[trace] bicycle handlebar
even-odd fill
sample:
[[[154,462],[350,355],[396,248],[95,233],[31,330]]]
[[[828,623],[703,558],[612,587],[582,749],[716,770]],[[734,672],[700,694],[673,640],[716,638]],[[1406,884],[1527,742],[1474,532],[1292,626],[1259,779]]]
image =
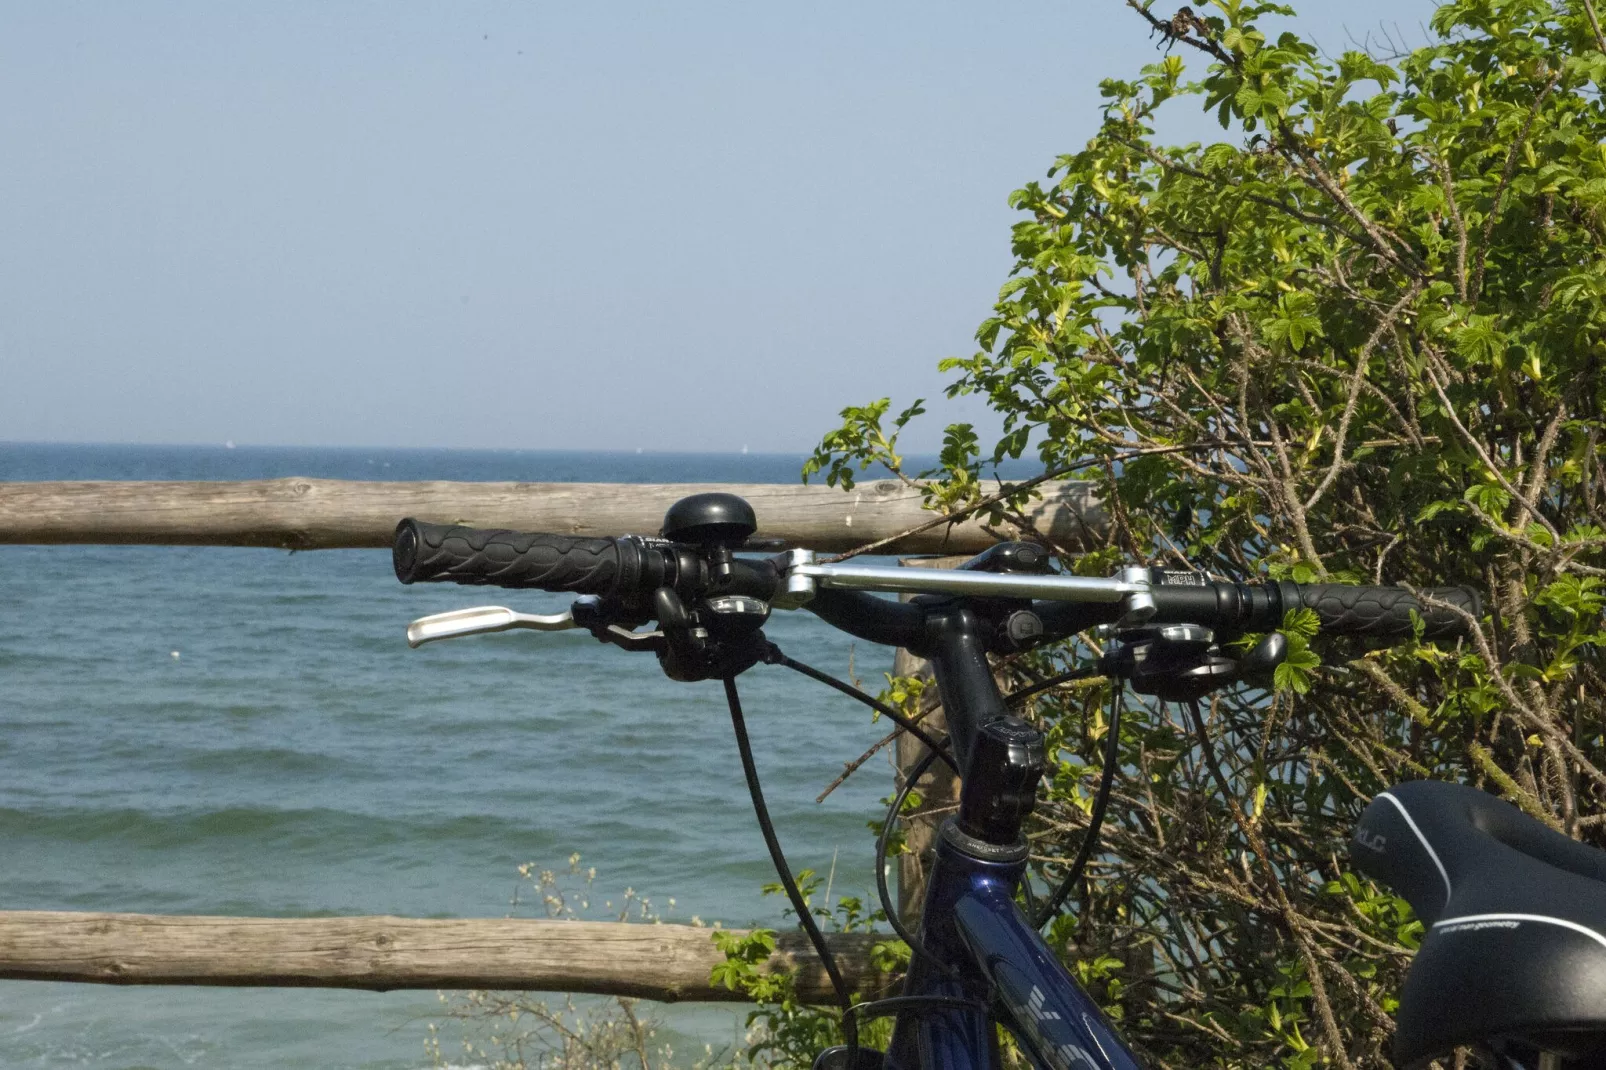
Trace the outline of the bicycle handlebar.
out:
[[[727,558],[736,571],[722,582],[694,547],[634,536],[593,538],[440,525],[407,519],[399,523],[392,557],[401,582],[449,582],[596,595],[649,605],[654,590],[669,585],[686,597],[721,591],[737,579],[743,592],[787,608],[806,604],[823,618],[867,640],[902,646],[918,628],[919,608],[875,598],[862,592],[908,592],[1028,601],[1044,622],[1045,638],[1062,637],[1097,625],[1123,622],[1190,623],[1236,634],[1280,628],[1286,611],[1306,607],[1316,613],[1323,632],[1384,638],[1412,635],[1413,615],[1422,621],[1424,639],[1463,636],[1482,608],[1477,592],[1459,587],[1426,589],[1420,597],[1402,588],[1332,584],[1300,585],[1285,581],[1249,584],[1209,579],[1199,573],[1126,568],[1113,580],[1037,573],[905,569],[870,565],[819,565],[807,551],[793,551],[768,562]]]
[[[1103,771],[1081,852],[1034,926],[1055,915],[1091,856],[1120,757],[1120,697],[1127,688],[1164,702],[1188,702],[1206,731],[1197,703],[1205,694],[1238,681],[1269,690],[1290,646],[1286,636],[1267,633],[1243,655],[1231,651],[1226,638],[1280,629],[1289,610],[1311,609],[1324,632],[1367,636],[1444,638],[1467,634],[1482,609],[1476,592],[1459,587],[1423,590],[1278,581],[1251,584],[1212,579],[1203,573],[1129,567],[1110,579],[1054,574],[1044,548],[1022,543],[1003,543],[952,571],[818,563],[811,551],[793,550],[765,560],[732,555],[758,528],[750,506],[733,495],[712,492],[681,499],[666,516],[662,539],[595,538],[446,526],[403,520],[397,529],[392,561],[401,582],[449,582],[579,593],[568,613],[543,618],[491,606],[422,618],[409,627],[408,643],[514,628],[587,628],[596,639],[632,650],[655,652],[667,677],[684,681],[723,679],[755,809],[779,875],[795,910],[806,921],[809,913],[769,825],[737,699],[736,676],[759,663],[788,665],[881,709],[920,738],[964,779],[956,816],[943,828],[943,866],[959,865],[947,879],[973,871],[965,860],[1016,865],[1028,854],[1022,832],[1050,754],[1041,731],[1013,715],[994,678],[992,654],[1015,653],[1107,623],[1115,627],[1095,666],[1042,681],[1019,696],[1096,670],[1115,685]],[[929,660],[950,731],[946,745],[928,737],[894,710],[783,655],[763,634],[771,609],[805,607],[839,629],[875,643],[899,646]],[[917,959],[950,969],[917,938],[904,934]],[[810,936],[836,978],[823,937],[811,926]],[[877,886],[888,918],[898,914],[884,886]],[[871,592],[917,594],[907,603]],[[900,793],[884,826],[894,828]],[[628,630],[657,619],[657,631]],[[877,873],[885,861],[883,841],[877,849]],[[850,1032],[848,1052],[855,1060],[856,1039]]]

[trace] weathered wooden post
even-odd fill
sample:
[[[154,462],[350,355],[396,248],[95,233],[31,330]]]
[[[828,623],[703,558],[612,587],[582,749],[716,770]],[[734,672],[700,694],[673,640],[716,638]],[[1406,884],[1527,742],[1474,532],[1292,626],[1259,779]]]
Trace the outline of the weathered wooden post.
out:
[[[934,855],[937,831],[942,821],[958,804],[959,780],[945,764],[937,762],[926,771],[920,787],[921,805],[907,815],[905,835],[906,852],[898,857],[898,912],[907,923],[913,924],[919,916]],[[900,789],[925,752],[925,745],[908,733],[901,733],[895,741],[895,791]],[[947,731],[946,719],[934,686],[922,693],[920,709],[927,712],[921,723],[935,737]],[[927,662],[902,647],[895,651],[893,676],[931,678]],[[966,560],[964,556],[904,558],[899,562],[903,567],[952,568]]]

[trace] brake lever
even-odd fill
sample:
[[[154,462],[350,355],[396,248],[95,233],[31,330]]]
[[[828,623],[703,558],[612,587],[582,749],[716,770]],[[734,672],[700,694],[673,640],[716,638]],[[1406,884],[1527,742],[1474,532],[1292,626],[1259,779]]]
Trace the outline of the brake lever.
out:
[[[599,641],[611,644],[627,651],[659,653],[666,647],[663,630],[636,632],[616,623],[608,605],[595,595],[582,595],[570,606],[573,625],[587,630]]]
[[[665,647],[665,636],[661,630],[637,632],[626,629],[618,625],[608,625],[599,633],[593,631],[593,635],[601,641],[617,646],[627,651],[640,652],[661,653]]]
[[[408,626],[407,639],[410,647],[415,648],[427,642],[470,635],[521,629],[548,631],[568,630],[577,626],[570,612],[547,615],[523,614],[501,606],[482,606],[432,615],[417,619]]]
[[[1286,658],[1288,651],[1287,638],[1280,632],[1275,631],[1266,634],[1240,661],[1240,674],[1243,679],[1258,686],[1270,686],[1274,678],[1275,670]]]
[[[1241,656],[1230,655],[1218,645],[1213,631],[1196,624],[1152,626],[1123,630],[1113,625],[1106,633],[1115,640],[1099,661],[1103,674],[1126,681],[1139,694],[1153,695],[1164,701],[1196,701],[1212,691],[1243,681],[1254,686],[1271,687],[1276,667],[1287,657],[1287,640],[1279,631],[1266,634],[1250,651]]]
[[[658,652],[663,649],[664,640],[662,631],[635,632],[606,621],[576,621],[571,610],[560,614],[540,615],[519,613],[505,607],[484,606],[432,615],[415,620],[408,627],[407,635],[409,647],[416,648],[428,642],[471,635],[522,629],[544,631],[558,631],[584,627],[598,639],[631,651]],[[582,606],[582,612],[592,607]]]

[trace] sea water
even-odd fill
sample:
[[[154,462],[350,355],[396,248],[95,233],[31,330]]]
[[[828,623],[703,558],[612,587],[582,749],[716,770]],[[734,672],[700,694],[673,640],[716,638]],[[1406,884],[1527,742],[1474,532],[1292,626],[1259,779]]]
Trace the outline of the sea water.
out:
[[[407,649],[404,625],[424,614],[493,601],[540,613],[563,609],[559,596],[395,582],[387,551],[113,546],[0,546],[0,909],[279,916],[391,914],[424,917],[506,916],[522,862],[562,871],[573,852],[598,871],[596,900],[619,903],[626,887],[648,896],[666,921],[782,925],[781,903],[759,890],[775,877],[750,809],[719,684],[669,682],[651,658],[600,645],[584,633],[509,633]],[[135,987],[0,981],[0,1067],[413,1068],[426,1065],[424,1040],[440,1009],[435,993],[246,988]],[[16,445],[0,444],[0,480],[337,478],[632,482],[796,482],[802,456]],[[827,783],[885,730],[864,707],[782,668],[757,667],[740,684],[769,804],[793,868],[832,873],[832,893],[874,897],[868,822],[891,782],[887,762],[874,760],[822,803],[813,801]],[[766,633],[792,656],[876,690],[892,659],[802,613],[777,613]],[[666,1033],[682,1049],[740,1036],[737,1008],[668,1009]]]

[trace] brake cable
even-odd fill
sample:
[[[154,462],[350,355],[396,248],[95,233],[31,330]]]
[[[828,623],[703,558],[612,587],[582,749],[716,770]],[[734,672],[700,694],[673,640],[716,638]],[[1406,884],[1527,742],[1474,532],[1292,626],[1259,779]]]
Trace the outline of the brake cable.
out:
[[[835,960],[794,879],[781,848],[762,793],[734,677],[725,676],[723,682],[745,778],[762,835],[786,895],[830,979],[842,1015],[843,1031],[852,1066],[857,1064],[859,1016],[874,1017],[927,1005],[937,1008],[987,1010],[986,1006],[971,1000],[943,996],[897,997],[854,1005]],[[959,972],[935,956],[900,920],[887,886],[885,855],[890,832],[909,793],[935,760],[941,759],[958,773],[949,745],[923,732],[915,722],[849,684],[791,658],[771,644],[765,662],[784,665],[873,707],[920,739],[928,748],[895,796],[876,846],[875,867],[878,896],[891,929],[908,947],[946,977],[957,981]]]
[[[937,756],[937,751],[928,750],[910,771],[899,790],[895,793],[877,841],[874,859],[877,892],[886,919],[896,935],[910,948],[911,953],[920,957],[949,979],[958,980],[957,971],[934,955],[919,938],[905,927],[891,898],[886,877],[887,865],[886,858],[890,837],[906,799]]]
[[[764,659],[766,663],[782,665],[830,687],[872,708],[920,740],[958,776],[962,775],[948,745],[938,741],[923,730],[918,723],[887,704],[872,697],[857,687],[789,657],[772,643]]]
[[[955,1009],[986,1009],[973,1001],[952,997],[898,997],[854,1005],[834,958],[795,881],[781,849],[763,797],[733,675],[723,679],[744,773],[760,828],[785,893],[828,974],[842,1014],[844,1036],[851,1051],[857,1052],[857,1018],[872,1017],[922,1005]],[[878,897],[888,924],[914,955],[920,957],[949,979],[958,979],[958,972],[931,952],[903,923],[892,900],[886,877],[886,857],[891,833],[906,799],[933,762],[940,759],[959,775],[958,767],[947,741],[934,739],[913,720],[856,687],[786,655],[771,642],[763,661],[792,669],[876,710],[924,743],[927,751],[911,770],[892,801],[876,845],[875,868]],[[1039,913],[1032,915],[1033,926],[1039,928],[1055,915],[1081,876],[1097,844],[1118,761],[1121,691],[1117,689],[1113,700],[1104,765],[1087,832],[1071,868]],[[1011,693],[1004,701],[1010,706],[1059,684],[1092,677],[1098,670],[1083,667],[1052,677]]]
[[[795,881],[782,851],[764,799],[756,768],[734,677],[729,674],[722,679],[747,786],[762,835],[787,897],[829,977],[842,1013],[843,1032],[850,1055],[849,1066],[857,1065],[858,1027],[852,1012],[853,1003],[835,959]]]
[[[1007,706],[1013,706],[1027,698],[1060,684],[1089,678],[1098,674],[1100,670],[1095,667],[1082,667],[1042,680],[1006,695],[1004,701]]]
[[[810,678],[828,685],[876,710],[919,739],[928,750],[910,772],[893,800],[877,844],[874,863],[878,896],[883,912],[895,934],[910,947],[911,953],[920,957],[949,978],[956,978],[958,973],[930,952],[919,939],[904,926],[892,901],[886,878],[886,853],[890,834],[906,798],[934,760],[941,759],[958,776],[959,771],[947,740],[936,740],[921,729],[916,722],[850,684],[789,657],[772,643],[765,662],[790,668]]]
[[[1032,918],[1033,928],[1040,928],[1054,917],[1082,875],[1096,847],[1107,807],[1119,758],[1119,731],[1123,702],[1123,689],[1119,685],[1114,689],[1101,778],[1090,816],[1089,826],[1069,871],[1045,904],[1042,910]]]
[[[884,914],[895,934],[916,954],[951,978],[957,974],[941,961],[900,921],[886,882],[886,852],[891,831],[909,793],[934,760],[941,758],[957,776],[961,774],[947,744],[934,739],[912,720],[855,687],[788,656],[772,643],[763,661],[784,666],[827,685],[883,714],[924,743],[929,750],[911,771],[893,801],[877,843],[875,859],[877,891]],[[1081,876],[1097,844],[1118,762],[1119,724],[1122,709],[1121,690],[1115,690],[1104,763],[1088,829],[1071,868],[1040,911],[1031,915],[1034,927],[1041,929],[1057,912]],[[1051,677],[1011,693],[1004,701],[1011,706],[1033,695],[1063,683],[1089,678],[1099,673],[1098,668],[1084,667]],[[1033,898],[1029,884],[1025,890],[1029,900]],[[783,885],[789,882],[789,874],[783,877]]]

